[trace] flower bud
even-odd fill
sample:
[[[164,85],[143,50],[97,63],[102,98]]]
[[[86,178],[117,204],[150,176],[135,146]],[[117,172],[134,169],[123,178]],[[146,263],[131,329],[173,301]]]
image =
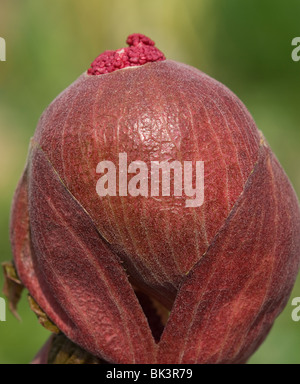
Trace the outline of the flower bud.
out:
[[[16,268],[20,279],[34,299],[55,325],[72,341],[96,357],[114,363],[244,363],[264,340],[274,321],[286,304],[298,272],[300,253],[300,215],[297,197],[286,175],[242,102],[226,87],[195,68],[166,59],[150,39],[142,35],[131,35],[127,41],[129,47],[116,51],[107,51],[96,59],[90,68],[54,100],[42,115],[31,143],[27,165],[14,197],[11,222],[11,240]],[[169,318],[161,322],[156,319],[169,312]]]

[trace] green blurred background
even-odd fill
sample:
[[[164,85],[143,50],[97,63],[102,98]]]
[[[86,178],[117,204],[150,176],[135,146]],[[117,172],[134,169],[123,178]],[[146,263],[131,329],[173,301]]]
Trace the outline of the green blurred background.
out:
[[[300,192],[300,131],[299,127],[300,81],[300,62],[293,62],[291,57],[293,37],[300,36],[300,4],[298,0],[281,1],[275,0],[116,0],[104,1],[88,0],[0,0],[0,36],[6,39],[7,49],[7,62],[0,62],[0,209],[0,261],[11,259],[8,231],[10,205],[14,189],[24,166],[29,140],[33,133],[40,114],[53,98],[78,77],[98,54],[107,49],[115,49],[125,46],[126,37],[133,32],[144,33],[156,41],[157,45],[168,57],[197,67],[228,86],[242,99],[265,135],[289,176],[299,196]],[[6,323],[0,323],[0,363],[28,363],[49,335],[39,324],[29,309],[24,295],[20,308],[21,324],[8,313]],[[300,324],[291,320],[291,300],[285,311],[279,318],[266,342],[251,359],[251,363],[300,363]],[[300,296],[300,278],[291,296]],[[4,279],[1,273],[0,282],[1,287]]]

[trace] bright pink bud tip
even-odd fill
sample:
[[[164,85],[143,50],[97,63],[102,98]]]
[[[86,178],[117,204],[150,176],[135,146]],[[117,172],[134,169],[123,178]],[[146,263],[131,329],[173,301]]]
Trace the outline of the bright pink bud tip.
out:
[[[91,67],[88,71],[88,75],[100,75],[110,73],[123,68],[135,66],[140,66],[152,62],[162,61],[166,59],[163,53],[155,47],[154,41],[141,34],[133,34],[128,37],[126,43],[130,46],[114,51],[106,51],[97,57],[91,65]]]

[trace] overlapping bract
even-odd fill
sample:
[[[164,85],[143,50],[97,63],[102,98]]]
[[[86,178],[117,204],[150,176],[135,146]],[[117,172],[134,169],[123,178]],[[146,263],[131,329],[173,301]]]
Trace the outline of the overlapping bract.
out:
[[[42,115],[31,145],[27,167],[17,190],[13,204],[11,234],[15,262],[20,279],[43,310],[67,337],[91,353],[109,362],[122,363],[244,363],[265,338],[275,319],[286,304],[299,268],[300,250],[300,217],[298,200],[284,172],[257,129],[247,109],[227,88],[196,69],[168,60],[98,76],[83,75],[54,101]],[[110,160],[117,164],[118,154],[127,152],[128,161],[142,160],[148,164],[153,160],[205,161],[205,200],[202,207],[186,209],[184,198],[174,196],[154,198],[109,196],[100,199],[96,192],[96,165],[103,160]],[[172,311],[160,341],[155,342],[145,315],[132,287],[137,287],[166,306]]]

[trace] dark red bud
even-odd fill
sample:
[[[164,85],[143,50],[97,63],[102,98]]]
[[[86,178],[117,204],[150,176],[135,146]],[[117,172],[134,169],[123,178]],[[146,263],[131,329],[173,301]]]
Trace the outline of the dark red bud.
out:
[[[41,117],[31,145],[27,167],[16,191],[12,209],[11,236],[15,263],[19,277],[34,299],[54,324],[71,340],[90,353],[109,362],[120,363],[244,363],[264,340],[274,321],[286,304],[298,272],[300,257],[300,214],[298,200],[288,179],[242,102],[226,87],[195,68],[166,59],[147,37],[135,34],[128,38],[129,47],[115,52],[108,51],[98,57],[91,68],[54,100]],[[204,162],[204,202],[194,208],[186,206],[187,195],[178,196],[173,189],[169,196],[137,196],[121,193],[118,179],[116,196],[99,197],[95,188],[100,177],[96,168],[100,162],[109,161],[119,169],[118,162],[121,153],[127,154],[128,165],[139,160],[150,169],[153,162]],[[151,183],[151,172],[142,180]]]

